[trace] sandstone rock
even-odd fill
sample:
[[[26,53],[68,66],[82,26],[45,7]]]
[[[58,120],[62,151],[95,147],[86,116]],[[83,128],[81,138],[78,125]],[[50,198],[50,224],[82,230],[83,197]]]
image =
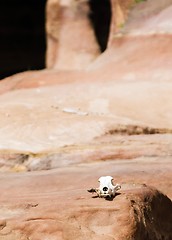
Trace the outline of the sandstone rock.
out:
[[[158,0],[156,2],[156,4],[153,0],[150,0],[146,1],[142,1],[142,3],[138,4],[135,5],[134,11],[130,11],[129,14],[128,19],[126,23],[123,27],[122,32],[129,33],[133,35],[137,35],[160,34],[171,34],[171,26],[170,28],[171,22],[170,20],[171,16],[171,0],[164,1]]]
[[[74,173],[72,169],[68,169],[63,175],[60,171],[49,174],[45,173],[30,176],[28,175],[9,176],[11,181],[10,185],[6,177],[1,178],[3,185],[0,199],[1,205],[4,201],[6,206],[0,209],[1,217],[6,223],[0,233],[0,239],[11,239],[15,240],[26,239],[86,239],[90,238],[99,239],[147,239],[171,239],[172,202],[168,198],[154,188],[148,187],[137,184],[122,184],[122,188],[120,194],[115,197],[112,201],[106,201],[105,199],[93,198],[84,188],[93,182],[93,177],[89,172],[84,170],[84,174],[75,170],[75,176],[73,179],[72,189],[70,184],[65,185],[71,178]],[[14,184],[16,188],[10,188],[14,197],[10,198],[6,188],[12,187]],[[92,182],[89,177],[85,182],[87,176],[91,176]],[[78,183],[78,177],[80,180]]]
[[[87,82],[76,82],[57,85],[51,87],[12,91],[0,96],[0,128],[1,150],[10,149],[19,152],[24,151],[24,155],[29,152],[36,153],[48,151],[55,151],[59,148],[63,147],[67,145],[87,144],[95,139],[104,135],[108,132],[115,133],[122,132],[121,127],[125,129],[126,133],[131,134],[138,134],[134,129],[144,134],[148,128],[147,133],[171,133],[171,111],[172,106],[171,95],[171,83],[166,81],[160,83],[140,81],[125,82],[107,81],[106,83],[93,81],[91,85]],[[64,112],[66,108],[75,109],[74,113]],[[81,111],[87,113],[86,115],[80,115]],[[140,106],[147,106],[146,108]],[[156,87],[156,93],[154,90]]]
[[[104,27],[106,17],[110,19],[105,27],[110,29],[110,32],[104,41],[108,42],[104,45],[110,46],[115,33],[116,33],[120,26],[124,24],[127,18],[129,10],[134,3],[134,0],[120,1],[113,1],[115,0],[97,2],[97,8],[91,8],[91,1],[79,1],[69,0],[63,1],[53,0],[49,0],[47,3],[46,13],[47,17],[46,25],[47,35],[47,67],[55,69],[71,70],[75,69],[76,70],[84,69],[92,63],[100,54],[101,46],[99,37],[100,36],[96,37],[96,33],[95,26],[99,20],[102,30]],[[91,14],[95,14],[95,22],[91,23]],[[106,13],[107,4],[110,8]],[[104,31],[102,34],[104,38],[106,34]],[[82,36],[82,40],[81,42],[80,36]]]
[[[89,14],[88,3],[85,1],[59,1],[49,0],[47,3],[47,41],[48,46],[47,51],[47,67],[50,68],[69,70],[78,70],[83,69],[93,61],[100,53],[99,47],[97,43],[95,38],[94,31],[89,20]],[[80,36],[82,36],[82,41],[80,37]]]
[[[0,83],[0,180],[1,184],[0,205],[0,239],[7,240],[82,239],[102,239],[106,240],[115,239],[151,239],[171,239],[172,205],[170,198],[172,198],[171,176],[172,168],[171,160],[172,152],[172,106],[171,91],[172,87],[171,78],[172,71],[171,50],[171,31],[168,22],[171,10],[170,1],[156,1],[149,0],[136,5],[128,15],[128,7],[131,1],[112,1],[112,8],[119,14],[117,19],[113,16],[108,49],[90,65],[91,60],[97,56],[97,44],[87,22],[85,3],[78,2],[73,6],[70,1],[64,1],[50,0],[47,6],[49,17],[47,24],[49,47],[48,51],[48,66],[53,70],[31,71],[18,74],[6,79]],[[74,25],[76,18],[79,22],[79,28],[75,31],[76,35],[83,32],[82,26],[86,26],[85,39],[90,39],[92,44],[86,42],[82,43],[89,54],[88,62],[83,59],[76,48],[72,56],[70,52],[73,47],[72,43],[68,50],[70,58],[66,68],[71,67],[69,71],[64,70],[66,59],[58,58],[66,49],[67,38],[65,32],[68,27]],[[95,186],[98,178],[103,175],[112,175],[116,181],[123,185],[120,194],[111,201],[95,198],[85,190]],[[75,17],[73,9],[76,5],[81,7],[83,13],[81,17],[77,9]],[[128,23],[121,30],[117,25],[126,20],[129,15]],[[63,23],[59,25],[59,13],[62,9],[64,14]],[[141,21],[138,10],[142,13],[142,17],[146,16],[147,21]],[[60,11],[50,13],[53,6]],[[80,51],[81,47],[76,40],[75,45]],[[81,67],[85,69],[79,71],[73,70]],[[61,3],[68,5],[61,9]]]

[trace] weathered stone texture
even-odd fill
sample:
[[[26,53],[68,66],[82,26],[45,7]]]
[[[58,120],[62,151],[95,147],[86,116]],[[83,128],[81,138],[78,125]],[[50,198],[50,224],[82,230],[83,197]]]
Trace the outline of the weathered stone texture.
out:
[[[47,4],[47,22],[46,26],[47,30],[47,67],[50,68],[70,70],[75,69],[79,70],[87,67],[100,53],[99,47],[96,41],[95,35],[88,16],[89,15],[89,11],[87,2],[83,1],[61,1],[49,0]]]
[[[170,1],[156,0],[148,0],[134,5],[129,15],[127,10],[130,5],[130,1],[114,1],[112,6],[118,12],[117,20],[113,19],[110,41],[107,50],[99,56],[100,52],[87,18],[88,9],[85,2],[54,1],[49,0],[47,4],[48,59],[49,69],[21,73],[8,78],[0,83],[0,219],[0,240],[70,240],[74,239],[85,240],[89,239],[106,240],[172,240],[172,232],[172,166],[171,162],[172,152],[172,61],[171,55],[172,49],[171,38],[171,9]],[[114,176],[114,181],[122,185],[121,192],[111,201],[95,197],[86,190],[98,186],[97,178],[106,175]],[[88,62],[80,55],[84,48],[90,57]],[[116,26],[126,20],[128,15],[128,19],[125,26]],[[71,39],[75,40],[74,36],[81,36],[70,44]],[[97,59],[91,63],[93,55]]]

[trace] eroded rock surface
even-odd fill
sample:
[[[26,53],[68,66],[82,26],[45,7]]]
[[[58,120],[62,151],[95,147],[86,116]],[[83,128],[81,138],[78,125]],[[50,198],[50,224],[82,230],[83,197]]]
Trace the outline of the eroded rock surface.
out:
[[[172,200],[172,166],[171,162],[172,152],[172,98],[171,93],[172,87],[171,30],[169,21],[171,10],[171,1],[157,1],[149,0],[135,5],[129,16],[124,5],[112,5],[120,17],[119,24],[128,18],[126,25],[121,27],[116,25],[111,31],[108,49],[93,63],[81,71],[67,71],[54,69],[21,73],[6,79],[0,83],[0,184],[0,239],[8,240],[100,239],[108,240],[113,239],[149,239],[168,240],[172,239]],[[90,188],[96,187],[97,179],[103,175],[110,175],[123,186],[120,192],[112,201],[96,198],[86,191]],[[141,16],[146,18],[146,22],[141,20]],[[130,1],[126,1],[126,5],[130,6]],[[59,1],[48,1],[55,4]]]
[[[0,208],[1,216],[1,223],[0,238],[3,239],[52,239],[88,239],[88,237],[94,239],[151,239],[171,239],[172,202],[168,198],[154,188],[143,185],[128,183],[123,183],[120,193],[111,201],[99,198],[95,198],[90,193],[86,192],[86,188],[91,184],[95,184],[93,174],[96,169],[94,165],[89,172],[85,168],[75,169],[75,175],[73,175],[73,169],[51,172],[46,172],[34,174],[8,175],[9,179],[1,176],[1,183],[2,185],[0,201],[2,207]],[[115,171],[118,176],[120,170]],[[68,183],[72,181],[72,185]],[[13,193],[13,198],[10,197]],[[100,172],[104,170],[101,168]]]

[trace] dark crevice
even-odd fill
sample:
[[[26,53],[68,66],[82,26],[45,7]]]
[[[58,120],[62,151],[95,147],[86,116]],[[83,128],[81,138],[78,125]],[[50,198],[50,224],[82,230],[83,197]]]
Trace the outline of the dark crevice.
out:
[[[29,70],[34,70],[41,69],[45,67],[45,52],[46,48],[45,33],[45,8],[46,0],[31,0],[27,1],[17,0],[1,0],[0,3],[0,79],[22,71]]]
[[[96,38],[98,43],[100,47],[101,52],[103,52],[105,51],[107,47],[110,29],[111,17],[112,13],[111,12],[111,5],[110,0],[89,0],[90,13],[89,16],[92,25],[94,29]]]
[[[172,133],[172,129],[158,128],[154,128],[145,126],[129,125],[119,125],[114,128],[115,129],[111,129],[104,135],[114,135],[118,134],[123,135],[144,135],[161,134],[170,134]]]

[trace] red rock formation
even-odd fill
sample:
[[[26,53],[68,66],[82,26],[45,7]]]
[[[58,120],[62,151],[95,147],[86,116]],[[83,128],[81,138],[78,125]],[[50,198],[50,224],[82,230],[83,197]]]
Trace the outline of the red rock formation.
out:
[[[117,195],[112,201],[108,201],[98,198],[92,198],[90,194],[85,191],[84,186],[88,186],[91,182],[92,176],[84,171],[82,173],[76,172],[73,181],[73,185],[69,185],[68,182],[72,172],[69,169],[61,174],[59,170],[57,175],[52,173],[32,174],[32,178],[28,175],[9,176],[11,183],[8,182],[8,188],[11,187],[11,192],[6,191],[6,184],[7,179],[1,177],[1,182],[5,187],[2,188],[0,200],[1,204],[5,203],[1,209],[1,220],[0,224],[1,228],[0,234],[0,238],[5,239],[21,240],[29,239],[86,239],[90,238],[99,239],[142,239],[165,239],[170,240],[172,236],[172,228],[171,224],[172,218],[172,204],[170,200],[156,189],[144,186],[132,184],[123,184],[120,195]],[[87,184],[84,180],[88,175]],[[13,193],[13,198],[10,197]],[[78,176],[80,180],[78,183]]]
[[[64,1],[52,0],[48,0],[47,5],[47,21],[46,25],[47,33],[47,67],[50,68],[67,70],[80,69],[84,69],[98,57],[101,49],[105,50],[107,44],[110,46],[115,33],[120,26],[123,25],[127,17],[129,7],[132,7],[133,0],[124,1],[104,0],[100,2],[95,0],[83,1],[78,1],[70,0]],[[102,41],[107,41],[107,43],[102,43],[105,46],[101,46]],[[110,35],[108,32],[108,27],[110,30]],[[99,29],[96,27],[99,23]],[[91,18],[93,22],[91,24]],[[95,34],[97,35],[97,40],[95,35]],[[80,37],[80,36],[82,36],[82,41]]]
[[[79,2],[75,1],[59,1],[49,0],[47,4],[47,42],[48,46],[47,51],[47,67],[50,68],[69,70],[76,69],[83,69],[95,59],[100,53],[98,45],[96,42],[94,32],[88,17],[89,14],[88,3],[83,1]]]
[[[172,168],[171,160],[172,150],[172,106],[171,91],[172,87],[171,78],[172,71],[171,50],[171,32],[170,23],[171,1],[153,0],[144,1],[134,6],[129,14],[127,9],[131,1],[111,1],[113,12],[110,35],[106,51],[99,56],[98,44],[87,19],[88,5],[84,2],[54,1],[47,2],[47,34],[48,41],[47,64],[50,69],[21,73],[8,78],[0,83],[0,167],[1,171],[0,178],[1,185],[0,206],[0,239],[12,240],[39,239],[107,239],[132,239],[171,240],[172,204],[171,176]],[[96,187],[96,180],[103,175],[112,175],[116,181],[122,184],[121,194],[117,196],[111,201],[92,197],[86,190],[92,187]],[[84,40],[71,41],[71,45],[67,42],[77,35],[84,34]],[[73,32],[69,27],[76,24],[80,26]],[[84,56],[81,53],[81,44],[85,50]],[[70,39],[65,34],[69,31]],[[129,17],[124,27],[123,23]],[[83,14],[79,12],[80,6]],[[114,11],[118,13],[115,18]]]

